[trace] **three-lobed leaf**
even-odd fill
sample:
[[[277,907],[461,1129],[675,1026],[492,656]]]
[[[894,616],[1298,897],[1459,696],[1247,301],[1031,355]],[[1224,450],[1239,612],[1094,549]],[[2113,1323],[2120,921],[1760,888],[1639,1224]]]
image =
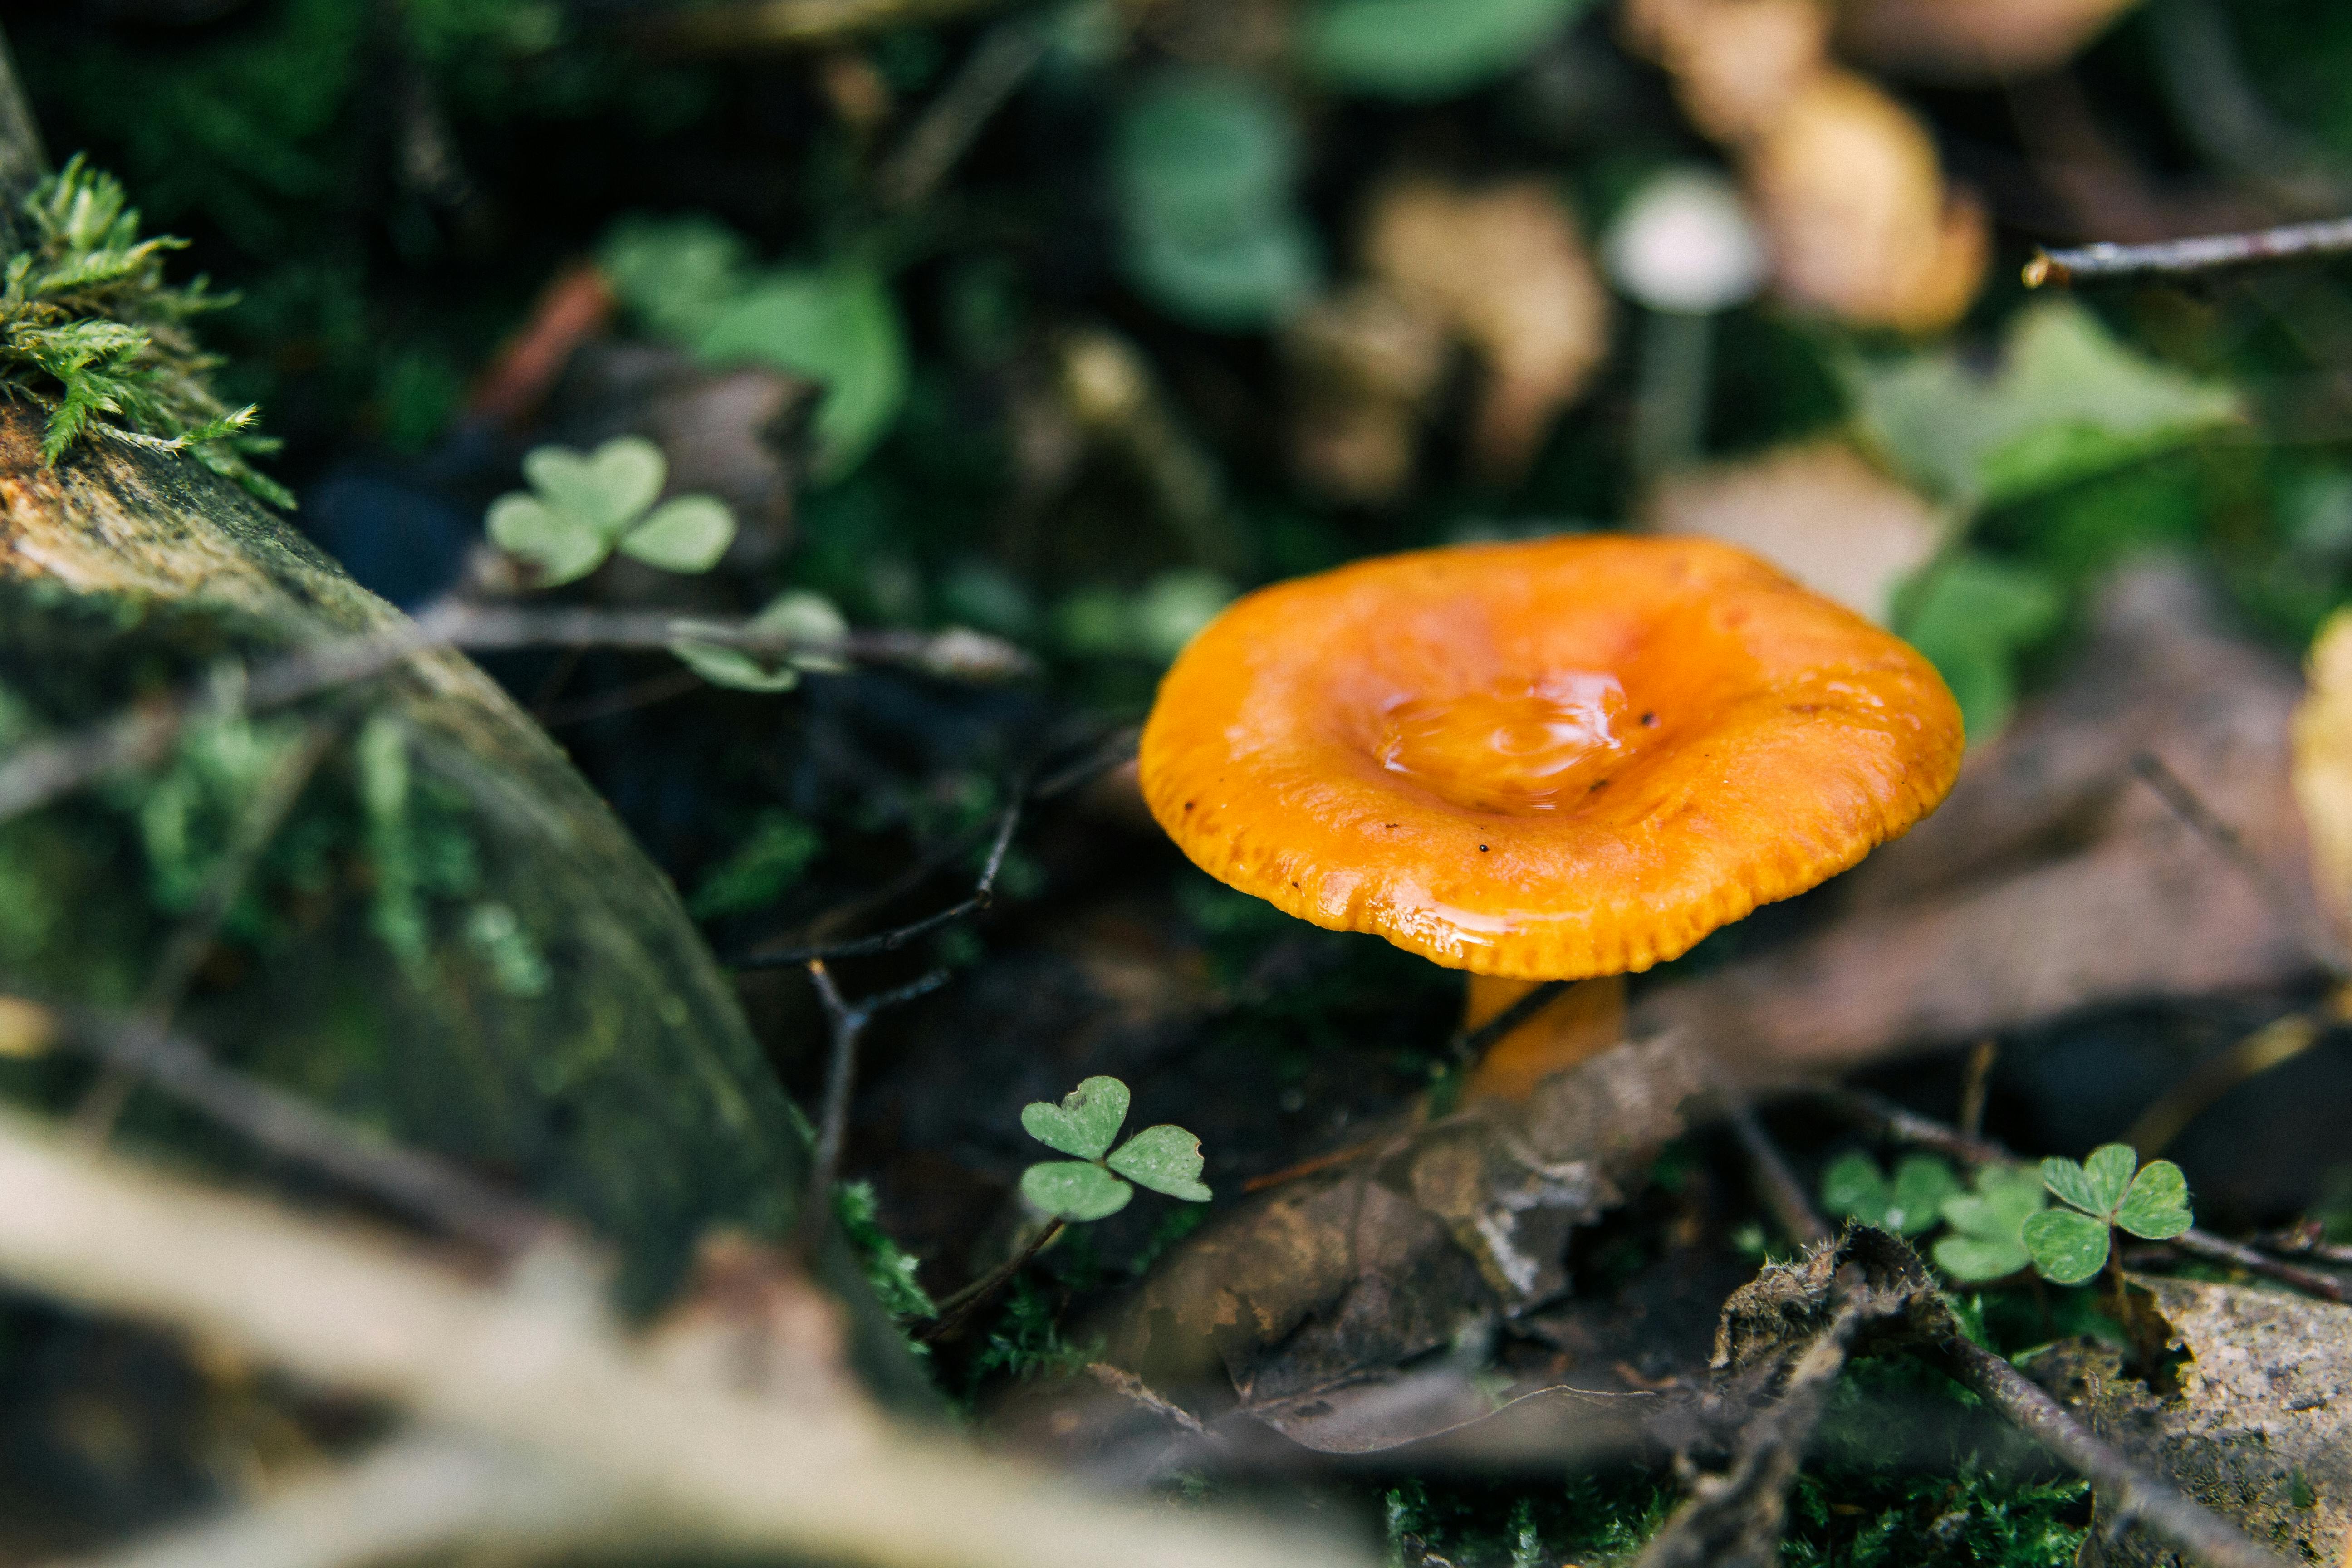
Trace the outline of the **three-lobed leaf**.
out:
[[[2096,1276],[2105,1264],[2110,1249],[2110,1232],[2106,1222],[2072,1209],[2052,1208],[2029,1216],[2020,1230],[2022,1241],[2038,1270],[2053,1284],[2078,1285]]]
[[[1043,1101],[1028,1103],[1021,1113],[1022,1125],[1030,1136],[1054,1149],[1087,1162],[1101,1159],[1108,1152],[1129,1110],[1130,1094],[1127,1086],[1116,1077],[1096,1076],[1085,1079],[1057,1105]]]
[[[1212,1195],[1211,1190],[1199,1180],[1204,1163],[1198,1137],[1180,1127],[1162,1123],[1142,1131],[1108,1157],[1108,1169],[1163,1194],[1192,1202],[1208,1202]]]
[[[1041,1163],[1028,1167],[1019,1184],[1024,1200],[1037,1211],[1066,1220],[1081,1222],[1102,1218],[1119,1211],[1132,1199],[1134,1188],[1090,1160]]]
[[[541,446],[526,454],[522,467],[527,480],[547,504],[594,527],[609,542],[652,505],[667,479],[667,462],[657,445],[640,437],[620,437],[607,441],[587,455],[559,446]]]
[[[1912,1154],[1901,1161],[1890,1183],[1871,1156],[1856,1151],[1833,1163],[1822,1176],[1822,1195],[1826,1206],[1846,1217],[1906,1237],[1922,1233],[1937,1224],[1946,1200],[1962,1190],[1948,1163],[1928,1154]]]

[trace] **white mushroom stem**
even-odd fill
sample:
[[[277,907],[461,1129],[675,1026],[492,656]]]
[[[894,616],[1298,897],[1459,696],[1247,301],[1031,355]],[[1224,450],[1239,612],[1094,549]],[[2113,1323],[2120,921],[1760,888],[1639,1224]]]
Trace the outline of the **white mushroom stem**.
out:
[[[1711,313],[1654,310],[1645,312],[1633,409],[1631,458],[1637,480],[1644,486],[1665,473],[1695,464],[1703,449],[1710,383],[1715,319]]]

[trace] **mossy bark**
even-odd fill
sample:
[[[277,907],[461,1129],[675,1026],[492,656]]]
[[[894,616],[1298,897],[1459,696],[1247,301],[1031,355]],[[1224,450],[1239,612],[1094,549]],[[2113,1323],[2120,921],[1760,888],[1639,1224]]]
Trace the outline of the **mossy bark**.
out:
[[[436,649],[357,691],[315,700],[304,721],[342,736],[279,830],[301,845],[263,863],[180,1016],[220,1057],[406,1142],[495,1173],[583,1223],[619,1249],[625,1297],[646,1304],[676,1280],[701,1232],[727,1223],[775,1236],[790,1224],[809,1170],[806,1134],[751,1034],[732,992],[669,885],[551,740],[481,671],[458,654]],[[55,735],[179,686],[234,655],[251,662],[299,645],[394,626],[399,613],[358,586],[276,513],[193,462],[100,437],[53,468],[40,461],[38,413],[0,405],[0,680],[23,725]],[[184,913],[158,893],[160,842],[151,796],[185,753],[136,778],[114,780],[0,828],[0,968],[37,994],[128,1005]],[[384,844],[367,836],[366,786],[349,736],[386,718],[465,874],[419,896],[406,951],[383,932]],[[859,1321],[860,1359],[869,1378],[908,1391],[920,1383],[842,1247],[824,1266]],[[148,1093],[135,1098],[126,1130],[218,1168],[260,1172],[249,1154]],[[39,1061],[7,1066],[0,1090],[60,1104],[81,1090],[87,1069]],[[482,939],[482,910],[536,963],[520,974]]]

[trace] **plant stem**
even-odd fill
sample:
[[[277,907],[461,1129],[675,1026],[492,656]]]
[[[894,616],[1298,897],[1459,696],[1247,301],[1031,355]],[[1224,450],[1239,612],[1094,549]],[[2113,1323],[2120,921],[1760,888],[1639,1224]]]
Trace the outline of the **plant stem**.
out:
[[[1066,1228],[1066,1221],[1057,1218],[1044,1227],[1018,1255],[940,1302],[940,1318],[915,1337],[926,1345],[950,1337],[959,1331],[975,1310],[1005,1285]]]

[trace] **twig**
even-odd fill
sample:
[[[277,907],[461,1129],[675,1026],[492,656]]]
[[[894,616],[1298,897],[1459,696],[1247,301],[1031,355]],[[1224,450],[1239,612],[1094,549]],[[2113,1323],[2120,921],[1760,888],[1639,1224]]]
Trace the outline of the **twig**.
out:
[[[893,1568],[1364,1568],[1370,1558],[1305,1532],[1104,1499],[928,1428],[894,1425],[833,1379],[809,1373],[749,1391],[722,1380],[721,1356],[699,1372],[631,1344],[600,1306],[593,1273],[563,1248],[543,1248],[524,1264],[516,1287],[480,1285],[393,1245],[152,1173],[119,1157],[82,1152],[8,1112],[0,1116],[0,1278],[79,1307],[165,1322],[325,1386],[387,1402],[425,1425],[499,1446],[612,1506],[636,1545],[663,1551],[856,1562]]]
[[[2333,935],[2315,924],[2310,900],[2302,897],[2252,850],[2234,826],[2210,809],[2192,787],[2152,752],[2139,751],[2131,758],[2132,770],[2188,827],[2203,837],[2252,883],[2282,920],[2294,928],[2317,966],[2340,979],[2347,976],[2347,960]]]
[[[2256,1237],[2254,1244],[2265,1251],[2291,1258],[2307,1258],[2331,1266],[2352,1268],[2352,1246],[2326,1243],[2324,1229],[2317,1222],[2305,1220],[2294,1226]]]
[[[1022,674],[1030,667],[1026,656],[1008,644],[961,629],[932,634],[891,630],[853,631],[837,639],[809,639],[743,621],[710,621],[663,612],[504,605],[447,600],[421,611],[416,617],[368,634],[310,644],[253,668],[232,667],[174,700],[144,703],[63,740],[20,748],[0,766],[0,822],[5,822],[106,775],[158,762],[185,729],[205,721],[288,706],[317,693],[379,675],[427,648],[445,646],[478,651],[539,647],[665,650],[682,639],[773,657],[798,655],[908,667],[947,678],[992,679]]]
[[[1979,1138],[1971,1138],[1913,1112],[1873,1092],[1839,1087],[1822,1090],[1823,1099],[1844,1114],[1896,1140],[1940,1152],[1965,1164],[2030,1168],[2030,1163],[2000,1144]],[[2264,1252],[2194,1228],[2162,1244],[2177,1250],[2221,1261],[2331,1300],[2347,1301],[2346,1287],[2333,1279],[2282,1260]]]
[[[1734,1099],[1727,1108],[1727,1119],[1748,1159],[1759,1194],[1784,1233],[1801,1247],[1811,1247],[1830,1240],[1835,1233],[1814,1208],[1804,1187],[1745,1100]]]
[[[799,1226],[801,1256],[814,1258],[832,1221],[832,1195],[839,1177],[855,1083],[858,1046],[875,1014],[929,994],[948,983],[949,971],[938,969],[904,986],[866,998],[855,1005],[845,1003],[823,960],[810,960],[807,969],[830,1022],[832,1047],[814,1162]]]
[[[1046,31],[1027,16],[1003,23],[990,30],[874,177],[874,187],[884,208],[904,211],[919,206],[965,153],[992,117],[1007,102],[1046,52]]]
[[[2197,1065],[2149,1104],[2135,1121],[2125,1138],[2145,1159],[2163,1151],[2213,1102],[2240,1085],[2304,1054],[2326,1034],[2326,1025],[2314,1011],[2289,1013],[2246,1035],[2219,1055]]]
[[[995,836],[973,892],[957,904],[909,923],[867,937],[777,952],[756,950],[734,960],[731,966],[743,971],[819,963],[825,961],[895,951],[935,931],[990,907],[994,898],[994,884],[1022,816],[1025,796],[1017,790],[1001,817]]]
[[[148,1021],[59,1007],[51,1013],[60,1026],[58,1043],[86,1051],[111,1068],[156,1087],[277,1156],[333,1178],[394,1210],[502,1256],[514,1256],[545,1235],[552,1222],[541,1212],[440,1159],[383,1141],[374,1132],[322,1110],[309,1101],[215,1063],[207,1052]]]
[[[530,1542],[543,1552],[586,1546],[615,1525],[616,1504],[505,1452],[448,1437],[395,1437],[356,1462],[276,1491],[247,1508],[149,1537],[115,1554],[82,1562],[81,1568],[329,1568],[423,1558],[467,1545]]]
[[[1226,1447],[1226,1439],[1203,1423],[1190,1411],[1161,1395],[1132,1373],[1105,1362],[1089,1363],[1084,1370],[1100,1384],[1134,1405],[1166,1420],[1191,1436],[1215,1447]]]
[[[1066,1222],[1057,1217],[1043,1226],[1019,1254],[940,1302],[940,1316],[915,1337],[926,1344],[954,1336],[975,1310],[1012,1279],[1066,1228]]]
[[[2289,225],[2255,231],[2200,237],[2137,245],[2098,243],[2078,247],[2038,251],[2022,269],[2026,287],[2139,277],[2190,277],[2218,269],[2292,258],[2341,255],[2352,251],[2352,217]]]
[[[1565,992],[1573,981],[1548,981],[1536,985],[1493,1017],[1474,1028],[1458,1031],[1447,1046],[1450,1058],[1458,1062],[1475,1061],[1488,1047],[1528,1021]]]
[[[1974,1137],[1980,1134],[1989,1097],[1991,1074],[1999,1055],[1999,1041],[1990,1037],[1979,1041],[1970,1048],[1958,1115],[1958,1127],[1964,1135]]]
[[[1922,1355],[1986,1402],[2066,1464],[2093,1481],[2116,1517],[2117,1524],[2138,1523],[2210,1568],[2286,1568],[2285,1560],[2261,1545],[2228,1521],[2137,1465],[2088,1429],[2006,1360],[1964,1340],[1957,1340]]]

